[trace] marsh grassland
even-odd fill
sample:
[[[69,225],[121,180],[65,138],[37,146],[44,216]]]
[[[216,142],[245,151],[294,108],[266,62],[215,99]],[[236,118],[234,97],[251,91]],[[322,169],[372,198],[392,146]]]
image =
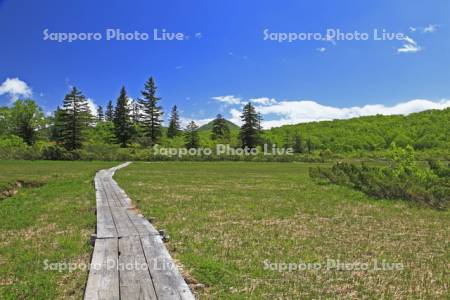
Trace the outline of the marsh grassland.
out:
[[[308,168],[314,164],[298,163],[255,163],[233,162],[212,163],[188,162],[142,163],[134,163],[114,176],[146,217],[153,218],[157,228],[166,230],[171,237],[167,245],[173,256],[180,262],[190,282],[205,284],[205,288],[195,289],[201,299],[241,299],[362,298],[445,299],[449,292],[448,263],[450,259],[449,239],[450,213],[411,205],[403,201],[373,200],[361,193],[342,186],[314,183],[308,175]],[[89,263],[92,248],[89,244],[89,237],[95,230],[95,195],[92,181],[96,170],[110,167],[119,163],[90,162],[0,161],[0,191],[16,190],[14,194],[0,200],[0,299],[78,299],[82,297],[87,274],[87,270],[61,271],[45,269],[45,262],[81,265]],[[395,264],[401,264],[402,268],[397,269]],[[23,187],[15,187],[18,181]],[[340,265],[331,266],[332,261]]]
[[[92,248],[89,243],[90,234],[95,232],[95,196],[93,180],[96,170],[111,167],[116,163],[92,162],[0,161],[0,186],[3,191],[15,186],[16,181],[26,183],[11,197],[0,199],[0,299],[81,299],[87,276],[87,271],[79,269],[71,272],[67,270],[62,271],[50,270],[50,264],[60,263],[61,269],[70,264],[82,265],[89,263]]]
[[[448,263],[450,259],[449,237],[450,213],[414,206],[402,201],[375,200],[349,188],[332,185],[320,185],[312,182],[308,175],[308,163],[209,163],[169,162],[164,163],[135,163],[117,173],[116,178],[145,216],[155,218],[154,222],[157,227],[166,229],[171,238],[167,245],[173,255],[184,267],[187,274],[207,287],[198,291],[200,298],[229,299],[251,298],[255,299],[350,298],[444,299],[449,293]],[[321,264],[321,269],[293,270],[281,270],[284,264]],[[331,259],[347,266],[326,267]],[[403,268],[396,268],[394,264],[400,264]]]

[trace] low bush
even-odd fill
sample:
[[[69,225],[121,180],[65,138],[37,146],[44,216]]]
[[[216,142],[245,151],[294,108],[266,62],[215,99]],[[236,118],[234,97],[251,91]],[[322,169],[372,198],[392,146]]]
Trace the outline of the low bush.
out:
[[[338,162],[330,168],[324,168],[318,167],[310,168],[309,173],[312,178],[321,182],[327,182],[335,184],[348,186],[361,191],[373,197],[387,199],[401,199],[418,203],[430,207],[438,209],[443,209],[448,208],[450,201],[450,168],[434,161],[428,161],[429,168],[419,168],[416,163],[413,150],[410,146],[404,149],[395,147],[391,150],[391,156],[390,165],[385,167],[370,167],[364,164],[360,166],[354,164]]]

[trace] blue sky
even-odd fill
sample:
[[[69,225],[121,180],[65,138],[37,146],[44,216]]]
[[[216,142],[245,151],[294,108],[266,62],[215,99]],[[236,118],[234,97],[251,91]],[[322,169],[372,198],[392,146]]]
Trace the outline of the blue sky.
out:
[[[408,113],[429,108],[442,108],[450,106],[450,4],[447,0],[427,1],[334,1],[239,1],[235,0],[221,1],[87,1],[83,0],[49,1],[0,0],[0,105],[9,105],[15,98],[32,97],[48,112],[60,104],[69,87],[75,85],[97,105],[104,105],[108,100],[117,98],[123,84],[132,98],[139,98],[145,79],[154,75],[166,113],[176,103],[181,110],[183,118],[203,123],[220,113],[237,122],[242,103],[252,100],[263,115],[266,127],[308,121],[348,117],[379,113]],[[271,33],[324,33],[329,29],[339,29],[343,32],[355,32],[368,33],[371,37],[365,41],[310,40],[287,42],[264,40],[264,29]],[[63,42],[44,40],[44,29],[49,33],[102,33],[102,40]],[[106,29],[119,29],[124,32],[150,33],[149,41],[128,41],[106,40]],[[153,29],[182,33],[189,38],[179,41],[153,41]],[[404,34],[404,39],[377,41],[373,40],[373,29]]]

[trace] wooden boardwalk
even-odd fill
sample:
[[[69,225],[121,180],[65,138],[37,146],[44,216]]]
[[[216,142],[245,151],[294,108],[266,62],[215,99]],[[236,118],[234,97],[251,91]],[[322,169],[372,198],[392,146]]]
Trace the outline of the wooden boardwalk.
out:
[[[112,178],[116,170],[125,167],[130,163],[126,163],[119,166],[106,170],[99,171],[95,178],[97,218],[97,226],[95,244],[84,299],[123,299],[127,300],[140,299],[195,299],[165,247],[160,235],[150,222],[137,212],[126,194]]]

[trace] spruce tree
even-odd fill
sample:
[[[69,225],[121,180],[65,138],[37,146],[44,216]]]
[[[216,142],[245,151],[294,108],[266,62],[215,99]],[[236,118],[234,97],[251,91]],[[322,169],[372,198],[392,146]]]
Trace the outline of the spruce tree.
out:
[[[75,86],[65,97],[61,111],[61,139],[64,146],[67,150],[73,150],[81,148],[84,137],[84,133],[92,119],[86,98]]]
[[[244,106],[242,116],[241,114],[241,119],[243,123],[241,127],[239,136],[240,136],[242,147],[255,148],[260,141],[261,121],[261,117],[257,114],[255,108],[250,102]]]
[[[113,121],[114,125],[114,130],[117,143],[119,143],[121,147],[127,147],[130,140],[133,132],[132,123],[130,116],[130,110],[128,104],[128,99],[125,88],[123,86],[120,92],[120,95],[117,100]]]
[[[220,113],[219,113],[213,121],[212,126],[211,139],[215,141],[229,141],[230,135],[230,130],[225,120]]]
[[[157,88],[154,81],[151,76],[145,84],[144,90],[142,91],[143,99],[140,99],[140,103],[142,106],[143,111],[142,120],[144,127],[146,135],[149,140],[149,144],[152,146],[158,143],[162,133],[162,116],[163,114],[161,106],[158,106],[158,101],[162,98],[156,97],[156,92]]]
[[[105,115],[104,117],[103,107],[99,105],[97,109],[97,121],[100,122],[104,121]]]
[[[167,137],[172,138],[176,136],[180,133],[181,130],[180,125],[179,115],[177,110],[177,106],[175,104],[172,109],[170,118],[169,125],[167,132]]]
[[[198,131],[198,127],[195,123],[194,121],[191,121],[186,128],[185,133],[185,147],[188,149],[195,148],[199,148],[200,139],[199,138]]]
[[[132,100],[131,102],[131,106],[132,120],[134,124],[139,124],[141,119],[140,110],[141,112],[141,107],[138,101]]]
[[[106,111],[105,114],[105,120],[108,121],[112,122],[114,118],[114,108],[111,100],[110,100],[107,105]]]
[[[258,134],[261,134],[263,129],[262,126],[262,117],[260,113],[258,111],[257,116],[257,123],[256,127],[258,131]]]

